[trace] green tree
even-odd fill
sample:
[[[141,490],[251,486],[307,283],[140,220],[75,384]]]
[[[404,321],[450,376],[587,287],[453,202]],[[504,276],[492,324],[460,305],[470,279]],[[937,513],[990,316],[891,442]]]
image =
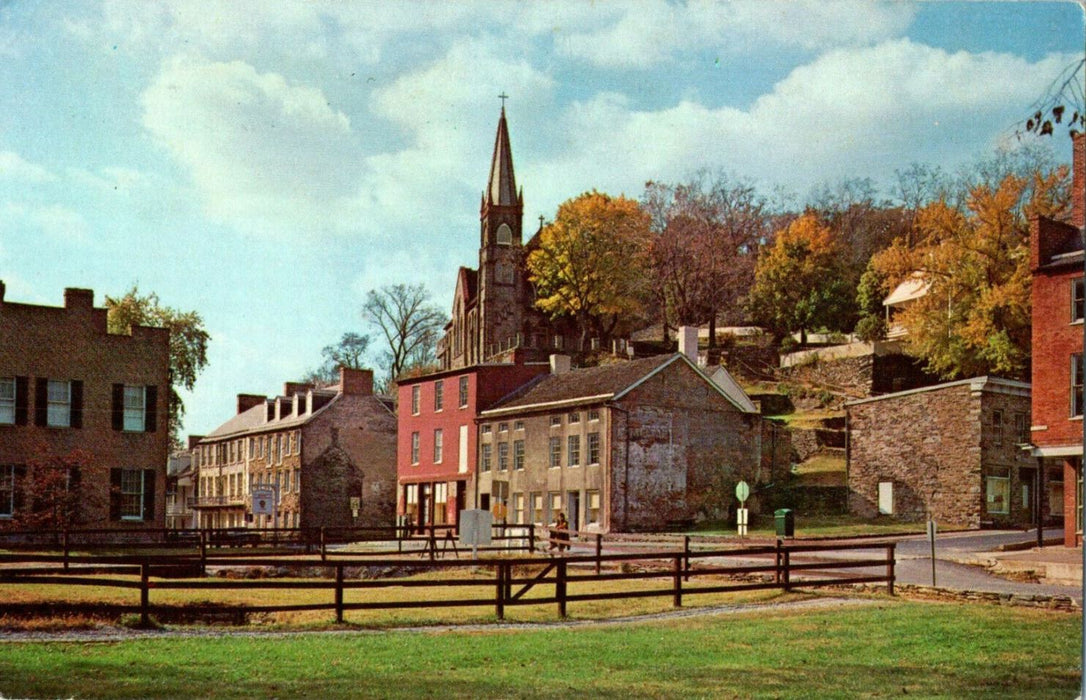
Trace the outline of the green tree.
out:
[[[528,255],[527,267],[537,295],[536,305],[553,318],[572,317],[581,331],[581,347],[585,348],[590,332],[607,339],[619,322],[640,315],[648,289],[649,216],[634,200],[591,191],[566,201],[559,207],[555,220],[544,227],[539,236],[539,246]]]
[[[806,345],[806,332],[819,328],[842,331],[851,307],[851,290],[842,275],[839,250],[831,230],[821,222],[816,214],[808,212],[777,233],[773,244],[762,252],[755,268],[755,281],[748,302],[751,315],[768,328],[779,338],[797,331],[801,334],[801,345]]]
[[[153,292],[141,297],[137,286],[133,286],[127,293],[120,297],[105,296],[105,304],[108,311],[107,323],[109,332],[117,334],[130,334],[133,325],[160,327],[170,330],[169,351],[169,433],[172,449],[182,446],[180,434],[185,408],[178,391],[181,387],[191,391],[199,374],[207,364],[207,345],[210,337],[205,328],[201,316],[195,311],[184,311],[161,305],[158,295]]]
[[[381,333],[387,344],[382,354],[382,367],[386,373],[386,388],[408,369],[433,365],[436,361],[436,345],[448,318],[440,308],[430,302],[430,293],[423,284],[410,285],[395,284],[368,291],[362,310],[363,319]]]

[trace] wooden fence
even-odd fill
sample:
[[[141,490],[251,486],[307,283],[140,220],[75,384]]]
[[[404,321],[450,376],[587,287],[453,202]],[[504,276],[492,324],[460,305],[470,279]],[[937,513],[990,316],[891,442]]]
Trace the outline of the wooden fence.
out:
[[[797,545],[778,541],[772,546],[719,549],[694,549],[686,537],[681,548],[606,554],[597,538],[594,553],[563,552],[556,556],[489,556],[477,560],[435,556],[434,548],[418,550],[410,557],[372,556],[323,550],[307,556],[296,553],[213,556],[205,550],[198,553],[93,555],[89,554],[0,553],[0,584],[119,587],[139,591],[139,604],[111,606],[111,612],[138,613],[145,626],[152,615],[167,616],[179,607],[151,601],[151,592],[161,590],[318,589],[330,592],[326,602],[268,605],[185,604],[188,615],[235,614],[333,610],[337,622],[342,622],[345,611],[391,609],[492,606],[499,621],[509,606],[556,604],[558,614],[565,618],[569,603],[671,595],[674,607],[680,607],[687,595],[885,582],[891,595],[894,589],[895,544]],[[299,580],[206,578],[208,566],[320,571],[318,575]],[[475,572],[488,571],[491,577],[424,577],[404,576],[370,579],[347,578],[344,571],[374,567],[389,571],[434,572],[469,567]],[[392,587],[422,588],[420,595],[401,600],[344,601],[344,591],[355,589],[378,589]],[[493,592],[483,597],[428,599],[426,589],[460,590],[471,586]],[[570,590],[570,585],[612,581],[629,582],[631,586],[607,592]],[[638,588],[636,582],[651,579],[669,581],[669,587]],[[436,539],[432,532],[426,535],[427,544]]]

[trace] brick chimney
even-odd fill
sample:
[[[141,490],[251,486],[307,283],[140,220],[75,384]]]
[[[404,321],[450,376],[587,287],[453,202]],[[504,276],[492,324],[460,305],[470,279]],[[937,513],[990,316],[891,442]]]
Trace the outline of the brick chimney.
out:
[[[571,368],[571,358],[567,355],[553,354],[549,356],[550,372],[553,375],[559,375],[569,372]]]
[[[314,385],[310,383],[298,382],[284,382],[283,396],[292,396],[299,393],[303,394],[308,391],[314,388]]]
[[[4,300],[5,293],[6,291],[6,287],[3,281],[0,281],[0,302],[1,304]]]
[[[237,414],[240,414],[254,407],[262,404],[266,401],[266,397],[262,395],[244,394],[237,394]]]
[[[340,393],[346,395],[369,396],[373,394],[373,374],[372,370],[364,369],[353,369],[342,367],[340,369]]]
[[[678,352],[686,356],[690,361],[696,365],[698,361],[698,328],[695,326],[681,326],[678,330]]]
[[[64,293],[65,299],[65,308],[70,309],[84,309],[88,310],[93,309],[93,301],[94,295],[93,290],[77,288],[66,288]]]

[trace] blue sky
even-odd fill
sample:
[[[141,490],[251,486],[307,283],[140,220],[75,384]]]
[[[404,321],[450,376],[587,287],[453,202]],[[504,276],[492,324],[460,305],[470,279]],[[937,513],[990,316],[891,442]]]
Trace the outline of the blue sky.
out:
[[[501,93],[505,91],[518,184],[525,190],[525,228],[588,188],[639,197],[647,180],[676,181],[704,167],[755,180],[764,192],[789,191],[800,204],[815,186],[863,176],[889,188],[896,171],[918,160],[953,171],[1014,140],[1015,125],[1063,68],[1084,53],[1083,13],[1076,3],[628,2],[194,2],[14,0],[0,3],[0,201],[0,273],[10,301],[62,305],[64,287],[90,287],[98,303],[137,284],[172,306],[201,312],[211,336],[210,364],[188,395],[185,432],[204,434],[231,416],[236,392],[273,393],[320,362],[320,348],[362,327],[359,310],[367,290],[394,282],[426,282],[440,306],[449,307],[457,267],[477,262],[479,196],[485,185]],[[1051,141],[1059,160],[1068,160],[1066,137]]]

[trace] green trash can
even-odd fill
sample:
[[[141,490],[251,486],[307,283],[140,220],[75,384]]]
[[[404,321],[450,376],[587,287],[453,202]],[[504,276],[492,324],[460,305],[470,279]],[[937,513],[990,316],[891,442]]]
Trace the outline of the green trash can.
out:
[[[790,509],[779,509],[775,511],[775,517],[776,535],[782,537],[794,537],[795,524],[794,523],[794,512]]]

